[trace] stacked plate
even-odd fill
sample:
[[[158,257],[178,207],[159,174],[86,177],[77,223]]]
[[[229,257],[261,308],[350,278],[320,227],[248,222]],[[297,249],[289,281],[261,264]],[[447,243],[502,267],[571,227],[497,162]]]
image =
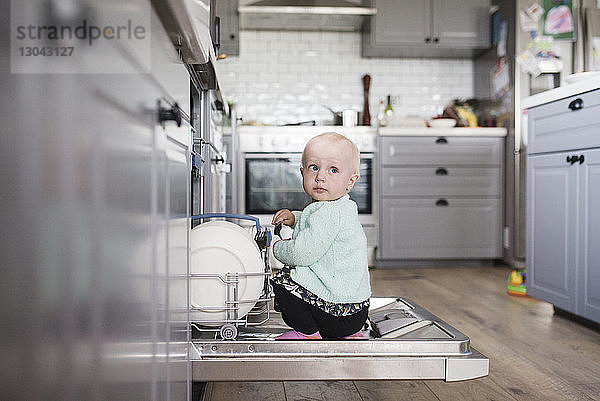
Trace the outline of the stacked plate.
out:
[[[207,326],[220,326],[228,319],[234,318],[233,312],[227,313],[227,308],[237,308],[237,319],[244,317],[252,308],[261,294],[264,282],[264,275],[244,276],[249,273],[264,273],[264,263],[259,249],[250,232],[236,224],[225,221],[211,221],[201,224],[192,230],[190,239],[191,251],[191,265],[190,269],[192,274],[200,273],[205,277],[199,278],[192,278],[190,285],[191,320]],[[240,304],[227,304],[228,300],[233,301],[235,296],[234,291],[235,285],[226,282],[239,280],[237,286],[237,299]]]

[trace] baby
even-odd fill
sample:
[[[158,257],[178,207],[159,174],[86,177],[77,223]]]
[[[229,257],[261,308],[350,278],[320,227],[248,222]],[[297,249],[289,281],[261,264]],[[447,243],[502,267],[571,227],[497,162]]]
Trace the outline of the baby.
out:
[[[368,269],[366,236],[358,219],[357,204],[349,198],[348,193],[359,178],[360,155],[356,146],[350,139],[333,132],[327,132],[313,138],[306,144],[302,157],[301,173],[304,191],[314,200],[301,211],[279,210],[273,217],[272,224],[284,224],[294,228],[292,238],[278,241],[273,246],[273,255],[285,265],[283,269],[273,274],[272,280],[275,297],[275,309],[281,312],[283,319],[293,330],[278,336],[282,339],[362,338],[361,329],[368,316],[369,299],[371,294]]]

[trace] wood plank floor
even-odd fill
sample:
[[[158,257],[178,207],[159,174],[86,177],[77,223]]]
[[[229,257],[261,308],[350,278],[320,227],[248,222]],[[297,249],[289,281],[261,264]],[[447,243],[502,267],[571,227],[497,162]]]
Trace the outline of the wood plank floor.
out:
[[[464,382],[446,383],[440,380],[416,381],[331,381],[297,382],[226,382],[212,383],[207,389],[207,398],[212,401],[257,400],[282,401],[320,400],[327,401],[450,400],[600,400],[600,332],[553,313],[553,305],[527,297],[514,297],[506,294],[506,281],[510,270],[505,266],[450,267],[385,269],[371,270],[371,281],[374,296],[402,296],[411,299],[469,336],[472,346],[490,358],[490,373],[488,377]]]

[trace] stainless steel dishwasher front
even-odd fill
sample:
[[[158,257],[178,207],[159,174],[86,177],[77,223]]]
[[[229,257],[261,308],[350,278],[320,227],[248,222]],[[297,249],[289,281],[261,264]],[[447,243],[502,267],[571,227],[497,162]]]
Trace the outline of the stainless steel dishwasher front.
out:
[[[410,300],[403,298],[372,298],[368,321],[363,334],[365,339],[341,340],[275,340],[276,336],[290,329],[282,321],[279,313],[271,311],[271,318],[262,325],[241,328],[236,340],[222,340],[213,332],[196,332],[192,343],[192,376],[194,381],[208,382],[215,381],[345,380],[443,379],[448,382],[472,379],[486,376],[489,372],[489,359],[471,347],[469,338],[456,329]]]

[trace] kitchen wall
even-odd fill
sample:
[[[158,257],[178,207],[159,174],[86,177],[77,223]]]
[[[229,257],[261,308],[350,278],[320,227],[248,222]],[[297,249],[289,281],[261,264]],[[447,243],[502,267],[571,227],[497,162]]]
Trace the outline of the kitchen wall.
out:
[[[360,53],[361,40],[360,33],[316,32],[240,31],[240,55],[220,60],[217,65],[220,83],[225,99],[236,103],[236,109],[245,122],[255,121],[270,124],[280,124],[317,119],[322,125],[332,121],[331,113],[321,105],[326,105],[336,110],[351,108],[361,111],[363,107],[363,87],[361,77],[367,73],[371,75],[370,112],[375,122],[380,100],[390,94],[397,115],[428,118],[442,112],[444,106],[454,98],[468,98],[473,96],[473,64],[471,60],[457,59],[407,59],[361,58]]]

